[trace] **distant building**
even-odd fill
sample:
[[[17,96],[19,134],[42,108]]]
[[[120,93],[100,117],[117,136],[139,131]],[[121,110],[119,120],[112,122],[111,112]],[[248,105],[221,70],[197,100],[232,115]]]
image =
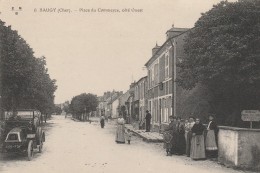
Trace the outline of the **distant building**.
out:
[[[136,121],[136,114],[134,108],[134,94],[136,82],[132,82],[134,83],[131,83],[129,91],[129,96],[126,102],[127,110],[128,113],[127,118],[128,116],[127,121],[129,123],[131,123]]]
[[[111,103],[111,118],[118,118],[119,116],[119,98],[121,96],[116,97]]]
[[[129,112],[128,105],[128,100],[130,96],[130,90],[127,91],[122,95],[119,97],[119,112],[123,117],[126,121],[127,119],[127,123],[129,123],[128,118],[130,114]]]
[[[146,97],[147,91],[147,76],[143,77],[137,81],[134,87],[134,111],[136,119],[136,120],[141,121],[143,121],[145,116],[145,112],[147,109],[147,101]]]
[[[109,117],[114,118],[118,116],[118,112],[116,107],[115,109],[116,102],[118,102],[117,106],[118,108],[119,103],[120,102],[115,100],[119,99],[117,98],[123,94],[123,92],[121,91],[117,91],[113,90],[112,92],[109,91],[105,92],[103,96],[98,97],[99,103],[97,109],[97,113],[99,116],[104,115],[105,117]]]

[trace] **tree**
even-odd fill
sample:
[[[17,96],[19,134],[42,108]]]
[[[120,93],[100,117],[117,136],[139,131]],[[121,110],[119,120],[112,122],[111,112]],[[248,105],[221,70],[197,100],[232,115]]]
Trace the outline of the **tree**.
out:
[[[97,96],[89,93],[88,94],[84,93],[79,95],[78,95],[72,98],[70,106],[70,110],[74,117],[75,117],[82,120],[80,117],[81,117],[81,115],[89,114],[92,111],[96,111],[96,109],[98,105],[98,101]]]
[[[1,88],[2,98],[2,108],[9,111],[12,110],[14,111],[18,109],[38,109],[41,113],[46,114],[50,114],[54,107],[54,93],[57,88],[56,84],[55,86],[56,81],[51,79],[47,71],[45,57],[36,58],[32,49],[20,35],[18,35],[17,31],[12,30],[10,26],[5,26],[5,23],[0,20],[0,47],[1,77],[0,81],[2,86]]]
[[[63,109],[63,111],[67,114],[71,113],[69,105],[70,105],[69,102],[70,101],[66,101],[64,104]]]
[[[260,44],[260,1],[256,0],[246,1],[248,0],[240,0],[242,1],[231,3],[232,2],[223,1],[216,5],[210,10],[201,16],[195,24],[195,26],[188,34],[184,47],[186,56],[179,65],[180,69],[180,74],[177,80],[180,86],[186,89],[192,89],[199,83],[207,86],[213,95],[212,104],[212,111],[216,112],[223,121],[232,125],[237,125],[240,119],[241,110],[246,109],[259,109],[260,107],[260,50],[259,48]]]
[[[56,115],[60,115],[62,112],[62,110],[60,106],[55,106],[55,113]]]

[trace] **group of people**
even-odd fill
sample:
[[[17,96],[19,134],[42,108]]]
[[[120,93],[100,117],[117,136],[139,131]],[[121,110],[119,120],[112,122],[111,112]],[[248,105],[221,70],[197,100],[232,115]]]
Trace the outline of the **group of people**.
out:
[[[213,114],[209,115],[209,122],[206,128],[201,122],[199,118],[190,117],[185,121],[179,117],[171,116],[169,117],[170,123],[168,127],[164,131],[164,147],[166,150],[167,156],[174,154],[178,155],[182,155],[186,154],[187,157],[191,157],[193,160],[197,160],[209,158],[216,158],[218,153],[218,140],[217,142],[218,127]],[[116,137],[115,142],[121,144],[125,143],[126,141],[130,144],[132,133],[128,128],[125,132],[125,122],[124,117],[120,116],[117,120]],[[147,110],[146,121],[146,132],[150,132],[150,126],[149,126],[151,118],[151,114]],[[100,123],[102,128],[104,128],[105,120],[104,116],[101,116]]]
[[[129,128],[128,130],[127,128],[127,131],[125,131],[125,121],[124,119],[120,114],[119,117],[117,121],[116,138],[115,142],[116,141],[118,143],[125,143],[125,141],[127,141],[129,145],[130,144],[132,133]],[[146,132],[150,132],[150,127],[151,115],[147,109],[146,114],[146,118],[145,116],[146,122]]]
[[[186,154],[187,156],[192,158],[193,160],[197,160],[209,158],[213,158],[217,157],[218,149],[218,143],[217,139],[218,127],[215,120],[214,115],[209,115],[209,123],[207,128],[202,124],[199,118],[193,119],[195,118],[191,117],[185,121],[178,117],[170,116],[170,122],[169,126],[165,129],[164,134],[164,147],[166,150],[167,156],[174,154],[178,155],[182,155]]]
[[[129,128],[125,132],[125,121],[123,117],[121,116],[123,115],[119,115],[119,119],[118,117],[117,121],[116,138],[115,142],[116,141],[118,143],[125,143],[125,141],[127,141],[129,145],[130,144],[132,133]],[[105,124],[105,116],[103,115],[101,115],[100,120],[100,124],[101,128],[104,128]]]

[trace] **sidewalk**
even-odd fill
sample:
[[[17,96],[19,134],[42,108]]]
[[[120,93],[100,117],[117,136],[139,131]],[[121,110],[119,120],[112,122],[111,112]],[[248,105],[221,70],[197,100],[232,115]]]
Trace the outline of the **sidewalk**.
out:
[[[135,135],[143,139],[143,141],[150,143],[162,143],[163,141],[163,135],[158,133],[159,132],[145,132],[145,130],[140,130],[134,129],[133,125],[131,124],[125,124],[125,129],[130,129],[131,132]],[[105,123],[108,124],[106,123],[113,125],[116,125],[116,119],[109,119],[107,123],[107,120]],[[97,117],[91,117],[90,119],[92,122],[99,123],[99,118]]]
[[[130,129],[131,133],[132,132],[143,139],[144,141],[149,142],[158,143],[163,142],[163,138],[162,134],[160,134],[157,132],[145,132],[145,130],[138,130],[134,129],[132,125],[130,124],[125,124],[125,128],[128,129]]]

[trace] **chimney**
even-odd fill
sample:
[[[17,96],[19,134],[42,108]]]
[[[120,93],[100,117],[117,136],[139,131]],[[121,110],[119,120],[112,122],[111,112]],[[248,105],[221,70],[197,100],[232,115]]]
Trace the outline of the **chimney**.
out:
[[[188,28],[175,28],[173,23],[171,30],[170,28],[166,33],[166,39],[168,39],[179,35],[184,32],[188,30]]]
[[[135,80],[132,84],[131,82],[130,89],[133,88],[134,84],[135,86]]]
[[[160,46],[159,47],[156,41],[156,44],[154,48],[152,50],[152,55],[153,57],[158,50],[159,50]]]

